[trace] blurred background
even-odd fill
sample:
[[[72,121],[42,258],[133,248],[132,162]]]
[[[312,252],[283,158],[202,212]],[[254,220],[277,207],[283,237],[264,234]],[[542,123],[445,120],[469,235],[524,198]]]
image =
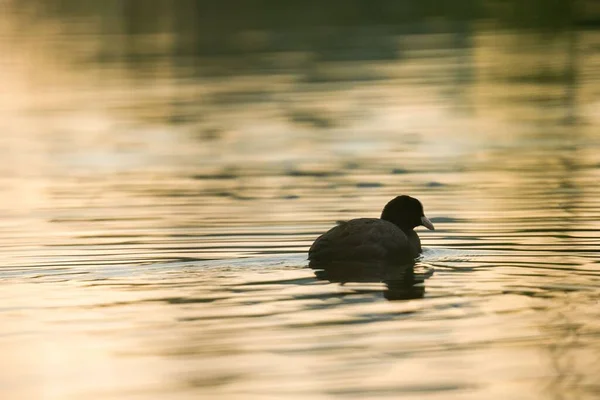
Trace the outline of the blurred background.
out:
[[[600,300],[600,3],[594,0],[285,0],[18,0],[0,0],[0,325],[0,389],[5,399],[236,398],[252,399],[427,398],[593,399],[599,397]],[[438,230],[421,234],[426,251],[415,272],[429,278],[408,294],[389,282],[352,282],[342,286],[319,279],[306,267],[306,251],[314,239],[338,220],[379,214],[385,202],[400,193],[418,197]]]

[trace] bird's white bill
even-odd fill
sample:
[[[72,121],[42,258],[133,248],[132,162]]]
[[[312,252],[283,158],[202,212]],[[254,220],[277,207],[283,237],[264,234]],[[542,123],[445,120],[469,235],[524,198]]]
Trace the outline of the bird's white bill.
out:
[[[421,218],[421,222],[423,226],[430,230],[435,230],[435,228],[431,221],[425,216],[422,216]]]

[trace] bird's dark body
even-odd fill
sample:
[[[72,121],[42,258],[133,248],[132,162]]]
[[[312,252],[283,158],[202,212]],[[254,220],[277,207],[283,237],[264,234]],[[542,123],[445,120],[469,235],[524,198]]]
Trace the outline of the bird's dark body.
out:
[[[335,262],[369,262],[376,261],[393,263],[410,261],[419,255],[421,247],[419,238],[415,232],[409,237],[399,228],[391,222],[376,218],[360,218],[340,223],[318,238],[309,249],[308,256],[311,266],[317,264],[325,264]]]

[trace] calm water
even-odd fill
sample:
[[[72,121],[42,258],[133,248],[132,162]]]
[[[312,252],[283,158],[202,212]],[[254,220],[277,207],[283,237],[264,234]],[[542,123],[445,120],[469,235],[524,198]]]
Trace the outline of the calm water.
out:
[[[191,23],[185,8],[125,9],[113,1],[55,9],[6,1],[0,24],[0,131],[0,327],[0,389],[3,399],[397,399],[595,399],[600,397],[600,112],[600,33],[584,28],[549,38],[474,20],[458,24],[442,20],[393,28],[388,24],[274,26],[265,20],[241,27],[236,17],[205,27]],[[397,285],[395,281],[332,283],[306,268],[306,251],[314,239],[337,220],[378,215],[385,202],[399,193],[418,197],[438,230],[420,233],[426,251],[415,268],[416,286]]]

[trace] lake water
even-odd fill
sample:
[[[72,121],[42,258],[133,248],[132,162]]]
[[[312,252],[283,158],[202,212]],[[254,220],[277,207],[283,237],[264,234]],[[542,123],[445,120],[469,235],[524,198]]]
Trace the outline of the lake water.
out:
[[[452,24],[438,19],[399,28],[384,24],[273,25],[263,21],[239,28],[243,13],[208,26],[191,23],[185,7],[121,10],[118,1],[63,3],[53,8],[5,1],[0,23],[0,131],[0,354],[0,389],[3,399],[539,399],[598,399],[600,391],[600,34],[588,28],[550,37],[475,20]],[[387,201],[400,193],[419,197],[437,230],[418,230],[426,251],[415,267],[416,286],[373,281],[330,282],[307,268],[306,251],[314,239],[338,220],[378,215]]]

